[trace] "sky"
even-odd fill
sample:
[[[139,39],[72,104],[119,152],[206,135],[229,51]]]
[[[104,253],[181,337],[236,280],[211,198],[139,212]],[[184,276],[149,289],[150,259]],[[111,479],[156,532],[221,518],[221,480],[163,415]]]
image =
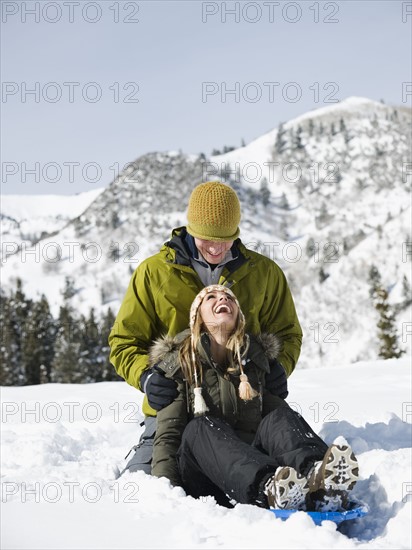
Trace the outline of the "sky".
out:
[[[2,1],[1,75],[2,83],[1,121],[1,194],[73,194],[108,185],[123,167],[145,153],[169,150],[208,155],[215,149],[247,143],[286,121],[306,112],[352,96],[361,96],[395,105],[412,105],[411,40],[412,3],[402,1],[278,2],[128,1]]]

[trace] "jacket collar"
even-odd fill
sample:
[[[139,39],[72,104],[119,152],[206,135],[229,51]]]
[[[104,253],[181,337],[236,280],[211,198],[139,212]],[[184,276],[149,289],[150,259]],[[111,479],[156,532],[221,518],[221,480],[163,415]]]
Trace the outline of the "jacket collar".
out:
[[[198,258],[198,253],[192,236],[187,233],[185,226],[173,229],[171,239],[165,243],[165,246],[175,251],[175,258],[173,263],[186,266],[191,266],[191,258]],[[241,242],[240,239],[236,239],[231,249],[233,259],[224,265],[228,270],[231,273],[240,267],[246,260],[245,256],[240,249]]]
[[[257,336],[249,335],[249,347],[247,351],[247,357],[263,370],[270,372],[269,362],[278,356],[282,348],[282,342],[280,338],[273,334],[263,333]],[[156,340],[151,347],[149,351],[149,364],[152,366],[157,363],[166,359],[169,354],[176,354],[185,338],[190,335],[190,329],[186,330],[173,337],[167,335]],[[202,333],[199,352],[202,359],[211,364],[210,358],[210,343],[208,333]],[[177,370],[179,364],[176,364],[174,370]]]

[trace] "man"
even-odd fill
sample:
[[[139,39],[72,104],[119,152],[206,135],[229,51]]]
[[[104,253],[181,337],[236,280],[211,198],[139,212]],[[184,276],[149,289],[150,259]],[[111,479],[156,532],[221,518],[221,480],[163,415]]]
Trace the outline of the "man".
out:
[[[189,311],[194,298],[203,287],[213,284],[227,285],[236,295],[246,319],[246,330],[254,335],[265,332],[276,334],[283,341],[283,348],[277,360],[273,360],[266,384],[269,390],[283,398],[287,396],[287,376],[291,374],[299,357],[302,340],[302,333],[291,294],[285,276],[277,264],[268,258],[246,248],[239,239],[240,203],[234,190],[221,182],[205,182],[194,189],[189,200],[187,226],[174,229],[170,240],[164,244],[159,253],[143,261],[133,274],[109,338],[111,350],[110,359],[116,370],[128,383],[146,394],[143,404],[145,428],[138,445],[134,447],[135,453],[125,468],[131,471],[142,470],[150,474],[153,439],[156,428],[155,413],[171,403],[177,395],[176,382],[165,377],[160,369],[148,367],[148,350],[154,340],[165,334],[174,336],[189,326]]]

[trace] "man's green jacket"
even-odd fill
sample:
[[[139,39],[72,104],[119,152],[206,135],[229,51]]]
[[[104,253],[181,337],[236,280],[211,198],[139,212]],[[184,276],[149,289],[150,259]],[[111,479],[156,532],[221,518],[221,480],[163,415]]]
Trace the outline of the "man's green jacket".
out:
[[[204,286],[191,265],[189,254],[182,239],[186,228],[173,229],[171,240],[164,244],[159,253],[143,261],[134,272],[109,337],[110,359],[118,374],[134,387],[141,389],[139,384],[141,373],[148,368],[148,351],[154,340],[166,334],[172,337],[189,327],[189,312],[193,299]],[[239,239],[235,243],[238,253],[236,258],[225,265],[218,284],[229,286],[237,297],[246,319],[246,331],[252,334],[271,333],[281,339],[283,346],[278,359],[285,368],[287,375],[291,374],[299,357],[302,340],[302,333],[292,297],[284,273],[274,261],[245,247]],[[155,411],[149,406],[145,397],[142,411],[146,415],[156,415]]]

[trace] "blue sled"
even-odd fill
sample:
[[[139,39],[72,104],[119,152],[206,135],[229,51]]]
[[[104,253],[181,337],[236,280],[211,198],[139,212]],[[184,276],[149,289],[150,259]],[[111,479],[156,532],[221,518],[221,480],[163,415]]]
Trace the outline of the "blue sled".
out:
[[[327,520],[332,521],[337,524],[347,520],[351,520],[363,517],[368,513],[367,509],[363,506],[359,506],[354,508],[340,512],[323,512],[309,511],[305,513],[311,517],[313,521],[316,525],[320,525],[322,521]],[[283,510],[271,509],[270,511],[277,517],[286,520],[293,514],[299,510]]]

